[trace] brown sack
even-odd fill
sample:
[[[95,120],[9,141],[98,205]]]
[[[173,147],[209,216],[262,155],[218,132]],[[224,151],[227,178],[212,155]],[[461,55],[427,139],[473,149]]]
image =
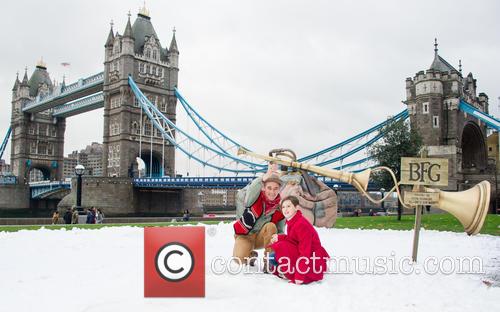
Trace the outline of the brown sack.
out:
[[[305,172],[300,173],[290,173],[280,178],[286,182],[280,193],[281,198],[292,195],[297,197],[299,200],[299,208],[302,212],[305,218],[309,220],[314,225],[318,227],[333,227],[336,221],[337,215],[337,195],[333,190],[314,177],[309,175]]]

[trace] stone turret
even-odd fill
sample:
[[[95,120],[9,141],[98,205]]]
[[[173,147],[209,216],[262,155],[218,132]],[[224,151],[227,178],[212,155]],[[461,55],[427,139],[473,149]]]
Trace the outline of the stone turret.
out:
[[[178,57],[175,66],[169,62],[169,51],[163,48],[152,23],[149,11],[144,6],[138,14],[135,21],[131,24],[130,13],[122,36],[118,35],[114,36],[112,45],[105,44],[106,51],[104,91],[104,116],[103,155],[104,175],[108,176],[125,177],[131,176],[137,173],[136,157],[140,156],[145,161],[148,171],[156,175],[173,175],[175,171],[175,151],[173,146],[163,142],[160,131],[154,129],[146,115],[141,113],[137,100],[131,91],[127,81],[129,74],[148,98],[162,112],[175,123],[176,116],[176,99],[173,88],[177,86],[178,68]],[[174,38],[173,45],[176,51],[177,45]],[[143,148],[138,148],[141,140]],[[153,149],[149,146],[152,139]],[[165,156],[161,155],[164,148]]]
[[[470,73],[465,79],[461,74],[462,66],[460,61],[459,70],[455,69],[452,65],[439,55],[436,40],[434,46],[434,58],[429,69],[417,72],[414,77],[406,79],[406,102],[410,116],[410,123],[412,128],[417,129],[430,156],[450,158],[450,189],[458,190],[458,186],[464,179],[462,174],[472,171],[483,172],[486,167],[486,130],[484,124],[459,110],[460,101],[465,101],[483,111],[488,112],[487,95],[476,97],[476,81]]]

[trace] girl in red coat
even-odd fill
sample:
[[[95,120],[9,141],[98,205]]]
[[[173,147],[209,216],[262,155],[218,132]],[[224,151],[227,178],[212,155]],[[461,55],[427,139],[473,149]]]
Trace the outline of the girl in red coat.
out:
[[[323,279],[323,275],[327,268],[327,261],[330,257],[326,250],[322,246],[318,234],[310,222],[302,216],[302,214],[298,207],[299,202],[297,198],[293,196],[288,196],[282,200],[281,205],[282,212],[286,219],[287,229],[287,234],[272,235],[270,248],[274,251],[269,254],[270,269],[274,274],[288,279],[292,282],[298,284],[306,284]]]

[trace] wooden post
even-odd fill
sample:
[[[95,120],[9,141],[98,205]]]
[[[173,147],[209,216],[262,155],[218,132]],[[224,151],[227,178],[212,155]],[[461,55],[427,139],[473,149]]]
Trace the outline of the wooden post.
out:
[[[417,205],[415,209],[416,209],[415,214],[414,235],[413,239],[412,260],[413,262],[417,262],[417,257],[419,240],[419,236],[421,225],[421,211],[423,206],[419,205]],[[416,184],[413,188],[414,193],[415,192],[419,192],[423,191],[423,187]]]
[[[413,262],[417,262],[418,247],[419,241],[419,236],[421,225],[421,211],[423,206],[419,205],[417,205],[415,209],[416,209],[415,214],[414,235],[413,241],[412,256],[412,260]],[[424,191],[424,187],[421,185],[414,185],[413,190],[415,192],[420,192]],[[427,157],[427,151],[424,147],[424,149],[422,149],[420,153],[420,157],[423,158]]]

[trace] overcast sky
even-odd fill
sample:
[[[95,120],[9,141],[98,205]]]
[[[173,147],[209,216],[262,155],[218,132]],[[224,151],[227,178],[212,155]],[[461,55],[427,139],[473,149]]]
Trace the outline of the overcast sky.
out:
[[[461,58],[465,75],[471,71],[478,82],[478,91],[487,93],[490,99],[490,112],[497,116],[500,91],[500,1],[494,1],[280,1],[232,1],[148,0],[145,5],[150,11],[152,22],[163,46],[169,45],[174,25],[180,53],[179,90],[198,111],[221,130],[240,143],[262,153],[277,147],[290,147],[302,156],[331,145],[360,132],[405,108],[401,102],[405,97],[405,79],[429,67],[433,60],[434,38],[438,38],[439,54],[456,67]],[[143,1],[63,0],[31,1],[16,0],[2,3],[3,16],[0,21],[2,49],[0,61],[0,93],[2,109],[0,116],[0,136],[2,140],[10,122],[11,90],[18,70],[21,79],[26,65],[30,75],[39,59],[43,57],[52,78],[61,81],[64,74],[70,82],[103,70],[104,45],[112,19],[116,30],[123,34],[129,9],[134,21]],[[67,119],[65,155],[94,141],[102,142],[103,113],[102,109]],[[188,129],[186,120],[180,118],[179,126]],[[71,62],[69,69],[62,68],[61,62]],[[10,154],[10,143],[6,153],[8,161]]]

